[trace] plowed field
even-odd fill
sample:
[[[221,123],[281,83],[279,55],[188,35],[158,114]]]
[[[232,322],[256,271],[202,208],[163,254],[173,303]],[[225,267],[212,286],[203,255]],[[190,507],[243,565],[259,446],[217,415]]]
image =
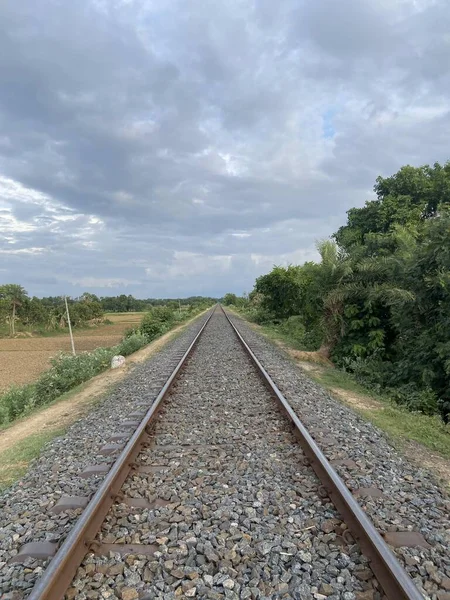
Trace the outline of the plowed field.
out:
[[[15,384],[21,384],[31,382],[39,376],[39,374],[50,367],[50,358],[61,351],[70,352],[71,348],[69,335],[56,335],[49,337],[28,337],[9,339],[0,339],[0,392]],[[89,351],[102,346],[106,347],[115,345],[121,340],[126,330],[138,324],[142,317],[142,313],[120,313],[106,315],[109,320],[113,321],[113,325],[102,325],[78,332],[74,331],[75,347],[77,352]]]

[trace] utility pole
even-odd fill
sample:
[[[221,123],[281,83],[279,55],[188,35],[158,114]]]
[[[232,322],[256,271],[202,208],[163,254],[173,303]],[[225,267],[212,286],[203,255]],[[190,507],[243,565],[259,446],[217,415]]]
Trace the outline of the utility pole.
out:
[[[69,330],[71,342],[72,349],[72,353],[74,356],[76,355],[72,330],[68,305],[67,300],[67,296],[64,296],[65,302],[66,312]]]

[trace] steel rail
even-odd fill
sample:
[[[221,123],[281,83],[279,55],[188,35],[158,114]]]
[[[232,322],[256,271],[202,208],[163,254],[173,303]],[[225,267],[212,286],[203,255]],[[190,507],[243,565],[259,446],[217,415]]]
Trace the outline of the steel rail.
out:
[[[166,396],[179,372],[196,344],[216,309],[214,307],[199,331],[168,379],[132,436],[110,469],[105,478],[76,523],[46,569],[43,575],[36,583],[29,596],[29,600],[58,600],[62,599],[84,557],[90,550],[91,545],[117,495],[130,472],[147,436],[146,430],[158,412]]]
[[[314,471],[325,488],[331,500],[349,528],[352,535],[370,561],[370,566],[389,600],[423,600],[423,597],[404,568],[400,564],[372,523],[329,462],[306,428],[246,342],[221,305],[222,310],[244,348],[252,360],[265,383],[276,398],[287,416],[294,426],[296,436]]]

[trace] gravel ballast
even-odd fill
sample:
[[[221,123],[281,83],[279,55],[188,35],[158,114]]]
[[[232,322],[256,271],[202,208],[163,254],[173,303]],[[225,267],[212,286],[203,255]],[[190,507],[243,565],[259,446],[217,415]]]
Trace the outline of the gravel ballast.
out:
[[[330,501],[319,496],[320,483],[311,468],[302,464],[303,453],[288,424],[256,372],[223,314],[218,310],[202,336],[196,349],[159,416],[154,433],[154,444],[139,455],[137,462],[142,465],[160,465],[161,471],[150,475],[139,473],[129,477],[123,488],[125,497],[145,497],[149,502],[160,501],[158,507],[140,510],[118,502],[109,513],[98,539],[101,543],[152,544],[158,549],[151,558],[142,555],[99,557],[89,554],[74,581],[69,595],[76,598],[141,597],[170,599],[182,597],[219,598],[277,598],[351,600],[367,597],[377,584],[357,546],[337,543],[337,532],[345,528]]]
[[[259,378],[226,319],[218,310],[211,320],[158,417],[152,445],[138,456],[140,465],[159,465],[153,474],[133,473],[122,488],[125,496],[159,502],[155,508],[135,508],[119,502],[110,511],[98,539],[105,543],[153,545],[153,555],[87,555],[73,582],[67,598],[89,599],[188,598],[293,598],[303,600],[380,600],[383,594],[357,544],[348,545],[341,536],[346,527],[329,501],[319,496],[319,482],[311,469],[303,464],[303,453],[291,434],[291,430]],[[422,533],[430,548],[396,548],[396,554],[428,600],[450,600],[449,502],[431,475],[412,466],[391,447],[382,433],[333,399],[298,368],[284,353],[234,315],[234,322],[330,460],[353,459],[355,467],[335,467],[350,489],[375,487],[383,494],[376,498],[363,496],[358,499],[380,532],[413,530]],[[100,478],[83,479],[78,476],[87,465],[113,460],[97,453],[108,438],[119,429],[118,422],[147,402],[151,403],[177,360],[204,322],[204,316],[149,361],[137,368],[104,402],[48,446],[22,481],[2,495],[0,506],[0,589],[2,600],[25,598],[46,564],[29,559],[25,564],[7,565],[7,561],[28,541],[60,541],[73,525],[81,511],[67,511],[55,516],[48,511],[62,495],[91,495],[99,485]]]

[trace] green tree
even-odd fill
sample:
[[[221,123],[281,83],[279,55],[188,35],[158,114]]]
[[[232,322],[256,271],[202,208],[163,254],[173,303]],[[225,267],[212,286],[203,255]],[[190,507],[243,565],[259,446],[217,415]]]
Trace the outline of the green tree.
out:
[[[338,352],[335,356],[339,362],[341,358],[365,357],[382,352],[386,354],[394,341],[396,333],[392,325],[392,308],[397,307],[404,307],[405,303],[414,302],[414,295],[411,291],[400,286],[396,277],[398,264],[393,258],[364,258],[351,261],[351,271],[336,284],[328,293],[324,302],[325,316],[330,312],[332,317],[327,320],[328,337],[331,337],[330,351]]]
[[[30,298],[25,298],[17,311],[18,317],[23,324],[27,326],[34,325],[45,324],[48,318],[48,309],[45,305],[42,300],[36,297]]]
[[[352,274],[351,261],[341,252],[336,244],[329,239],[318,243],[318,250],[321,257],[321,262],[315,270],[315,292],[314,303],[317,311],[321,313],[321,322],[323,333],[323,340],[319,352],[328,358],[334,347],[343,333],[344,329],[343,315],[344,307],[344,300],[332,292],[343,283],[342,282]]]
[[[261,306],[265,310],[275,319],[285,319],[297,314],[300,306],[300,295],[301,291],[300,280],[301,267],[290,265],[288,267],[274,266],[271,272],[256,279],[254,292],[261,295]]]
[[[395,354],[394,358],[396,369],[392,372],[388,383],[392,386],[401,386],[405,392],[398,397],[405,403],[411,402],[410,397],[420,400],[416,392],[422,392],[422,396],[427,402],[427,411],[432,413],[437,406],[445,422],[449,422],[450,412],[450,227],[450,209],[442,209],[440,215],[427,221],[420,239],[405,265],[404,279],[409,288],[415,294],[416,301],[395,312],[394,317],[399,333],[395,346]],[[429,395],[430,390],[435,396],[435,400]]]
[[[450,161],[443,166],[436,162],[433,167],[427,165],[420,167],[404,166],[393,176],[385,178],[378,177],[374,189],[377,195],[377,200],[367,202],[363,208],[353,208],[348,211],[348,223],[339,229],[334,236],[339,246],[349,252],[354,246],[362,246],[368,243],[370,235],[380,235],[389,234],[399,225],[410,228],[416,228],[435,215],[443,208],[450,205]]]
[[[9,323],[10,308],[9,305],[8,301],[0,296],[0,322],[1,324],[5,323]]]
[[[16,314],[18,307],[20,307],[27,297],[28,295],[25,289],[20,284],[5,284],[0,287],[0,298],[5,300],[10,310],[9,325],[10,323],[10,334],[15,336],[15,328]]]
[[[96,303],[100,302],[99,297],[94,294],[86,292],[85,292],[79,297],[80,301],[89,302],[87,303],[98,302]]]
[[[223,304],[226,306],[237,305],[237,303],[238,299],[236,294],[230,293],[226,293],[223,299]]]

